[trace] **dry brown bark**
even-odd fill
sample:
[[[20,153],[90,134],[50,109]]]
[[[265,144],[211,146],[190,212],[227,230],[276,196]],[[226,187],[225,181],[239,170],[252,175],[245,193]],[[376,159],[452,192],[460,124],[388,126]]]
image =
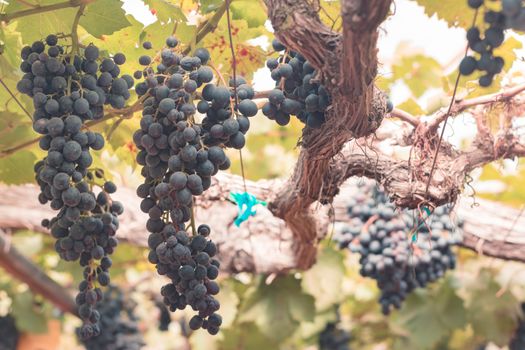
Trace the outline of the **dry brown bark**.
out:
[[[233,222],[237,214],[237,206],[227,199],[231,191],[243,191],[243,183],[240,177],[221,172],[206,196],[197,203],[196,216],[198,222],[212,223],[212,238],[219,246],[219,257],[225,271],[230,272],[279,273],[302,267],[300,261],[302,254],[297,248],[296,238],[285,222],[263,207],[258,208],[257,214],[239,227],[235,226]],[[465,197],[457,207],[457,215],[465,220],[463,246],[486,255],[506,260],[525,261],[525,215],[521,217],[518,210],[489,201],[477,200],[477,206],[471,207],[473,201]],[[51,216],[54,212],[45,206],[39,205],[36,199],[39,189],[33,185],[24,186],[0,186],[0,228],[9,229],[29,229],[39,232],[48,232],[40,224],[42,218]],[[121,187],[115,195],[116,199],[126,203],[126,209],[120,220],[121,224],[118,233],[119,239],[144,247],[147,246],[146,215],[139,210],[140,200],[131,188]],[[361,178],[351,180],[342,185],[340,194],[335,197],[332,206],[320,206],[314,210],[316,223],[319,227],[315,236],[316,241],[326,236],[332,222],[341,223],[347,222],[346,210],[349,200],[357,194],[355,183],[369,180]],[[286,181],[281,180],[252,182],[247,180],[248,191],[263,200],[271,199],[276,189]],[[329,210],[333,210],[334,217],[329,219]]]
[[[366,145],[374,143],[374,134],[387,114],[385,95],[374,86],[378,66],[376,46],[379,26],[387,17],[391,4],[391,0],[341,0],[342,33],[337,32],[320,21],[318,3],[302,0],[265,0],[276,37],[289,49],[301,53],[318,71],[317,77],[330,92],[332,103],[326,112],[326,121],[320,129],[305,129],[300,143],[301,151],[292,176],[270,200],[269,209],[277,216],[284,219],[294,236],[299,268],[307,268],[314,262],[317,238],[321,228],[317,225],[315,203],[330,203],[344,181],[351,176],[360,175],[378,180],[398,206],[411,208],[432,207],[455,202],[462,191],[470,171],[496,160],[523,156],[525,148],[508,128],[504,127],[494,134],[483,132],[483,122],[478,123],[479,134],[470,150],[462,151],[455,148],[445,140],[439,141],[438,127],[447,119],[475,106],[508,103],[525,89],[524,85],[516,86],[498,93],[467,100],[455,100],[450,113],[439,111],[425,121],[399,110],[394,110],[392,115],[412,125],[413,129],[405,138],[405,146],[411,147],[410,158],[400,160]],[[351,139],[357,140],[352,148],[348,146]]]
[[[332,103],[326,113],[326,121],[320,129],[305,129],[301,143],[301,151],[292,176],[272,199],[269,208],[277,216],[285,220],[296,238],[296,248],[299,252],[298,259],[298,268],[308,268],[315,259],[317,236],[319,229],[311,205],[320,198],[332,159],[351,138],[370,135],[378,128],[386,111],[386,99],[382,93],[374,87],[374,80],[377,73],[377,48],[378,28],[388,13],[391,0],[369,0],[365,1],[347,0],[341,2],[341,14],[343,21],[343,33],[335,32],[321,21],[318,15],[318,9],[311,2],[303,0],[265,0],[276,37],[290,49],[301,53],[318,71],[318,77],[326,87],[332,98]]]

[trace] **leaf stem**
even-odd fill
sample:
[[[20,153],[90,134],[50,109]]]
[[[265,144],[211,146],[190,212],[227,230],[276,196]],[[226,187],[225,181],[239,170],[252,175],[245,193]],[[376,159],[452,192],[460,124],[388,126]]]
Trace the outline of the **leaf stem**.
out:
[[[76,53],[78,53],[79,40],[78,35],[78,27],[80,19],[86,6],[85,4],[82,4],[79,8],[74,19],[74,21],[72,27],[71,35],[72,41],[72,48],[70,62],[72,64],[74,64],[74,57]]]
[[[197,44],[208,34],[216,29],[220,20],[225,13],[227,7],[225,1],[216,11],[213,16],[202,23],[197,30],[196,37],[191,41]],[[185,55],[189,54],[191,50],[190,45],[183,50],[182,54]]]
[[[25,10],[17,11],[9,14],[5,13],[6,14],[0,14],[0,21],[8,22],[11,20],[18,18],[32,15],[47,12],[54,11],[71,7],[77,7],[82,5],[82,0],[71,0],[65,1],[60,3],[42,6],[37,6],[33,8]]]
[[[9,88],[0,77],[0,83],[6,90],[11,96],[13,99],[25,113],[30,119],[31,121],[33,120],[32,116],[25,108],[16,96]]]

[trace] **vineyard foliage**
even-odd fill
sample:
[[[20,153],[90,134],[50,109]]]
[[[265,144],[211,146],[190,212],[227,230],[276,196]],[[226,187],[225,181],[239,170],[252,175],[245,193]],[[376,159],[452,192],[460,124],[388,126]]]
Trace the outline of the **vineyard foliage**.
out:
[[[491,343],[501,346],[508,345],[523,314],[521,302],[525,301],[525,276],[522,265],[485,258],[456,247],[456,270],[439,269],[445,276],[404,296],[401,308],[384,317],[378,299],[382,296],[374,280],[360,276],[359,255],[338,248],[340,243],[330,237],[322,242],[316,264],[310,270],[270,276],[241,274],[219,277],[222,326],[216,338],[203,331],[191,331],[187,325],[193,312],[176,313],[167,324],[168,332],[158,331],[157,295],[165,283],[148,261],[148,251],[125,243],[119,244],[112,256],[111,281],[120,286],[126,297],[134,302],[131,326],[117,315],[118,327],[141,331],[143,336],[133,338],[136,344],[147,343],[154,349],[178,349],[190,344],[193,350],[246,349],[305,349],[319,344],[319,338],[333,323],[348,332],[352,349],[433,350],[447,349],[476,350],[480,345]],[[33,99],[17,91],[17,83],[22,77],[20,52],[23,47],[53,34],[82,48],[97,45],[103,58],[122,52],[127,58],[119,67],[121,73],[131,75],[142,68],[138,61],[143,54],[154,55],[165,46],[166,37],[176,36],[181,48],[192,53],[199,48],[208,48],[213,73],[227,81],[232,77],[232,47],[236,60],[236,74],[241,75],[258,91],[272,90],[275,84],[266,65],[267,60],[282,57],[271,44],[274,38],[263,0],[230,0],[231,24],[229,28],[226,13],[228,1],[212,0],[144,0],[143,16],[136,16],[125,11],[130,2],[117,0],[11,0],[0,2],[0,183],[16,186],[35,182],[34,165],[48,153],[39,149],[39,137],[33,130]],[[448,105],[454,88],[458,65],[466,44],[465,32],[471,25],[474,13],[463,0],[400,0],[395,14],[384,23],[379,44],[391,40],[398,43],[390,55],[380,51],[381,69],[375,84],[389,94],[397,107],[417,116],[429,115]],[[92,150],[93,168],[105,169],[105,179],[121,186],[138,187],[144,180],[136,157],[139,150],[133,140],[133,133],[141,127],[140,95],[133,88],[124,108],[106,106],[104,118],[90,121],[89,130],[102,134],[106,142],[103,150]],[[299,152],[297,144],[305,124],[296,118],[277,124],[260,112],[252,118],[243,153],[244,176],[252,180],[276,178],[289,175]],[[0,276],[0,322],[5,314],[11,314],[21,335],[47,333],[50,320],[58,318],[62,323],[61,345],[65,348],[75,348],[74,332],[81,322],[72,315],[61,314],[48,302],[11,276],[2,272]],[[82,278],[82,267],[58,260],[52,238],[26,230],[13,233],[11,244],[73,294]],[[481,89],[478,84],[481,73],[461,77],[457,94],[460,98],[474,97],[497,91],[510,84],[523,81],[523,36],[511,32],[493,54],[504,58],[503,74],[496,75],[490,87]],[[396,37],[394,16],[406,16],[404,10],[428,22],[429,29],[452,33],[464,41],[451,63],[431,54],[408,37]],[[478,184],[497,183],[503,188],[497,191],[479,191],[477,195],[517,207],[525,201],[525,167],[506,163],[487,165],[474,176]],[[341,30],[340,1],[321,0],[319,16],[333,30]],[[457,117],[448,136],[458,131],[457,143],[468,143],[469,129],[475,129],[473,121]],[[229,149],[225,151],[231,162],[231,172],[241,175],[240,151]],[[144,42],[150,42],[153,49],[145,53]],[[448,49],[446,43],[440,42],[443,51]],[[230,49],[229,30],[234,41]],[[118,291],[119,304],[125,298]],[[488,2],[488,6],[498,6],[497,2]]]

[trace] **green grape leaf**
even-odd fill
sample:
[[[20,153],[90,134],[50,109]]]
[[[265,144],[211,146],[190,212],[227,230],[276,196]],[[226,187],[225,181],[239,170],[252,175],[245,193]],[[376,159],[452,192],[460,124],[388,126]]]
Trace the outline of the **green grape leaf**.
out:
[[[0,159],[0,182],[15,185],[34,182],[33,166],[37,159],[35,155],[31,152],[26,150],[21,150],[9,156]]]
[[[402,57],[392,68],[394,79],[401,79],[410,89],[413,95],[417,98],[421,97],[429,88],[437,87],[441,87],[442,85],[441,77],[443,73],[440,64],[434,59],[428,56],[421,54],[413,54],[413,55]]]
[[[525,188],[521,185],[525,179],[525,169],[519,166],[517,174],[502,174],[501,169],[498,168],[498,165],[493,164],[489,164],[484,167],[479,180],[481,181],[496,180],[504,183],[506,189],[502,192],[488,193],[481,193],[480,196],[496,201],[515,206],[517,208],[521,208],[525,200]]]
[[[192,333],[189,339],[189,343],[191,347],[191,350],[223,350],[225,348],[219,349],[218,344],[218,337],[210,334],[206,332],[192,332]],[[227,330],[222,329],[222,334]]]
[[[9,112],[2,115],[2,119],[7,120],[5,125],[12,127],[20,123],[26,123],[32,131],[32,113],[34,109],[32,98],[19,92],[16,87],[20,77],[18,72],[15,74],[10,74],[8,73],[1,78],[6,87],[0,85],[0,94],[3,98],[0,99],[0,111],[4,111]],[[7,88],[16,98],[16,100],[8,93]],[[0,60],[0,66],[4,66],[2,65],[7,62]],[[27,113],[21,108],[17,101],[23,106]],[[17,114],[15,116],[7,115],[9,113]],[[2,143],[2,137],[0,137],[0,143]],[[2,126],[2,121],[0,121],[0,126]],[[1,132],[3,128],[0,131]]]
[[[297,329],[301,322],[313,320],[315,313],[315,306],[313,297],[304,293],[301,288],[300,281],[291,276],[277,277],[275,281],[268,286],[264,282],[250,292],[240,308],[238,322],[254,322],[263,334],[276,340],[281,341],[289,337]]]
[[[19,52],[21,48],[21,34],[15,31],[16,24],[10,24],[5,26],[4,26],[0,32],[0,47],[1,51],[0,58],[0,72],[3,75],[8,75],[18,71],[18,66],[20,65],[21,59],[19,55]]]
[[[78,8],[67,8],[63,9],[52,11],[21,17],[14,20],[17,25],[16,28],[18,32],[20,32],[24,43],[29,44],[37,40],[41,40],[51,33],[63,33],[67,34],[71,33],[73,21]],[[22,4],[16,1],[10,1],[10,3],[6,9],[6,13],[8,14],[21,9]],[[61,1],[53,0],[40,0],[38,2],[40,6],[55,4]]]
[[[83,41],[87,43],[91,42],[100,48],[103,54],[120,52],[126,55],[126,63],[121,66],[121,72],[132,72],[140,67],[138,63],[138,59],[140,55],[145,54],[145,51],[142,47],[138,48],[140,34],[144,28],[143,24],[137,21],[131,16],[127,16],[127,21],[132,24],[108,36],[103,36],[100,38],[88,37],[90,38]]]
[[[440,19],[446,21],[449,26],[457,26],[467,28],[471,26],[474,16],[474,10],[468,6],[467,1],[449,0],[442,0],[438,1],[432,0],[412,0],[415,1],[424,8],[425,14],[430,17],[435,15]]]
[[[232,19],[244,19],[247,23],[249,28],[263,26],[267,18],[266,12],[261,3],[262,2],[250,0],[236,0],[231,3]]]
[[[15,248],[17,248],[20,253],[27,257],[30,257],[40,253],[44,246],[43,235],[27,230],[18,230],[15,235],[12,236],[12,243]]]
[[[150,41],[156,51],[166,46],[165,42],[168,37],[172,35],[174,27],[174,24],[164,24],[159,21],[157,21],[146,27],[142,33],[140,38],[142,43],[144,41]],[[182,22],[178,22],[176,30],[175,35],[181,43],[188,44],[192,41],[195,36],[197,27],[194,25],[189,25]]]
[[[340,15],[341,11],[340,0],[322,0],[320,4],[322,9],[319,13],[320,18],[326,25],[334,30],[340,30],[342,26],[342,18]]]
[[[502,286],[494,279],[493,274],[490,270],[485,269],[480,271],[479,275],[472,282],[468,289],[466,314],[469,322],[470,322],[475,333],[483,336],[486,340],[491,341],[500,346],[507,344],[516,326],[516,322],[519,316],[519,302],[509,290],[496,297]]]
[[[111,136],[108,142],[112,147],[115,151],[116,150],[121,147],[125,147],[129,149],[129,143],[132,142],[132,136],[135,130],[140,129],[140,122],[138,118],[124,119],[115,119],[108,121],[104,127],[104,134],[107,136],[111,131]]]
[[[82,267],[78,264],[72,264],[64,260],[60,259],[56,264],[53,269],[57,272],[62,272],[72,277],[74,286],[75,285],[79,285],[77,284],[84,280],[83,275],[83,267]],[[114,267],[111,269],[113,270],[116,268]],[[117,249],[118,253],[119,249]]]
[[[299,328],[295,333],[294,338],[305,339],[309,341],[316,340],[320,332],[322,332],[326,327],[327,323],[333,322],[337,322],[337,317],[336,308],[329,308],[329,309],[321,313],[316,314],[312,322],[302,322]]]
[[[462,299],[458,296],[455,289],[453,279],[447,278],[439,284],[426,289],[418,289],[409,295],[399,313],[393,317],[391,321],[395,327],[400,327],[407,330],[407,338],[402,342],[412,344],[409,348],[424,350],[431,349],[444,337],[455,329],[463,327],[466,323],[465,310]]]
[[[425,115],[426,113],[422,108],[417,102],[417,101],[412,98],[407,99],[407,100],[400,104],[395,106],[395,107],[407,112],[411,114],[416,116],[421,115]]]
[[[15,294],[13,298],[12,309],[12,313],[15,318],[17,330],[33,333],[45,333],[47,330],[47,318],[41,307],[35,306],[33,298],[33,294],[29,291]]]
[[[338,251],[330,247],[326,247],[319,252],[316,263],[313,267],[303,273],[302,285],[304,290],[315,298],[316,304],[316,310],[323,311],[331,307],[342,300],[345,296],[341,292],[345,269],[343,259],[343,255]]]
[[[18,112],[4,111],[0,111],[0,152],[13,146],[35,138],[37,136],[32,129],[32,122],[27,115],[18,114]]]
[[[214,11],[222,5],[223,1],[221,0],[200,0],[201,8],[201,12],[204,14],[209,13]]]
[[[96,37],[101,37],[104,35],[109,35],[126,27],[132,24],[127,19],[120,0],[97,0],[86,7],[83,15],[80,20],[80,24],[87,32]]]
[[[221,315],[223,319],[222,327],[227,328],[233,325],[238,311],[238,305],[240,301],[239,297],[235,290],[235,284],[239,284],[233,279],[229,279],[221,282],[221,289],[220,293],[216,297],[220,303],[221,307]]]
[[[190,45],[196,36],[197,32],[197,26],[184,23],[179,23],[176,29],[175,35],[181,42],[186,44],[187,46]]]
[[[236,60],[236,73],[250,80],[254,72],[264,65],[266,58],[266,53],[258,46],[251,45],[248,41],[258,36],[268,34],[264,27],[250,28],[245,20],[233,20],[231,25],[233,44]],[[232,59],[229,41],[227,21],[224,17],[212,35],[208,35],[204,41],[204,46],[209,49],[213,63],[217,67],[221,67],[222,74],[229,79],[232,69]]]
[[[181,8],[165,0],[145,0],[144,3],[149,6],[150,10],[152,10],[160,21],[166,23],[171,20],[172,21],[180,21],[185,23],[187,20],[185,15]]]
[[[222,332],[224,336],[222,341],[220,343],[219,349],[224,350],[253,349],[279,349],[279,340],[262,332],[255,323],[251,322],[247,323],[237,324],[229,328],[223,329]]]

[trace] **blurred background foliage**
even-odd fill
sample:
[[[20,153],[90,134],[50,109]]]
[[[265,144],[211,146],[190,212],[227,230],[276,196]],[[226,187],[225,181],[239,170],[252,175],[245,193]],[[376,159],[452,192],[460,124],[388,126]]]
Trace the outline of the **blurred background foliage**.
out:
[[[525,275],[523,265],[481,257],[460,249],[458,268],[427,289],[414,291],[400,310],[388,317],[382,316],[377,300],[379,294],[374,282],[359,275],[357,257],[339,249],[327,239],[322,245],[316,265],[311,270],[278,276],[261,276],[242,274],[222,278],[220,299],[224,325],[221,334],[214,338],[202,332],[190,333],[183,326],[184,312],[176,312],[167,332],[159,332],[159,311],[155,304],[157,292],[163,283],[147,260],[145,250],[122,243],[114,254],[113,279],[137,305],[136,310],[148,349],[232,350],[237,349],[316,349],[319,335],[328,323],[340,318],[341,327],[351,333],[351,348],[362,350],[476,350],[480,344],[492,343],[495,349],[508,343],[521,315],[520,302],[525,301]],[[465,28],[469,28],[473,15],[463,0],[400,0],[395,2],[394,16],[388,19],[381,30],[380,51],[381,71],[376,83],[391,95],[396,107],[418,116],[428,115],[447,105],[450,100],[458,62],[465,49]],[[189,48],[204,46],[210,49],[213,64],[227,80],[230,74],[231,58],[228,44],[224,2],[217,0],[148,0],[142,1],[97,0],[90,3],[80,22],[79,37],[82,44],[94,43],[108,53],[122,52],[128,57],[122,72],[131,73],[139,67],[137,61],[143,50],[140,43],[151,40],[153,47],[160,47],[165,37],[173,33]],[[33,164],[44,155],[37,147],[29,115],[33,107],[30,99],[16,92],[16,83],[21,74],[19,52],[22,46],[53,33],[70,33],[76,8],[65,9],[22,17],[1,24],[0,37],[0,135],[0,182],[15,185],[33,182]],[[0,275],[0,316],[9,313],[14,316],[26,350],[49,341],[49,349],[76,349],[74,330],[79,322],[73,316],[60,314],[54,307],[3,271]],[[258,91],[271,89],[272,83],[263,64],[267,58],[276,55],[269,44],[273,36],[262,0],[232,0],[233,38],[239,72],[252,82]],[[287,127],[281,127],[259,115],[253,119],[247,145],[243,153],[247,177],[254,180],[287,176],[294,167],[302,125],[294,119]],[[119,185],[136,186],[141,179],[134,158],[137,151],[130,138],[139,121],[136,115],[127,119],[112,118],[95,126],[110,141],[104,151],[94,152],[95,165],[104,168]],[[502,160],[473,173],[472,189],[465,192],[518,207],[525,204],[525,168],[516,162]],[[65,287],[74,289],[82,272],[77,265],[63,262],[55,255],[51,238],[25,230],[12,235],[11,243]],[[511,32],[498,53],[506,59],[505,71],[489,89],[479,89],[476,77],[462,78],[458,97],[479,96],[523,81],[523,37]],[[464,114],[449,125],[446,135],[455,145],[467,145],[475,127],[471,118]],[[339,0],[322,0],[319,14],[324,22],[335,30],[341,29]],[[0,12],[7,15],[39,5],[57,4],[64,0],[0,1]],[[214,29],[201,42],[197,42],[196,32],[204,24]],[[232,152],[232,172],[240,174],[239,156]],[[21,107],[8,92],[8,88],[22,105]]]

